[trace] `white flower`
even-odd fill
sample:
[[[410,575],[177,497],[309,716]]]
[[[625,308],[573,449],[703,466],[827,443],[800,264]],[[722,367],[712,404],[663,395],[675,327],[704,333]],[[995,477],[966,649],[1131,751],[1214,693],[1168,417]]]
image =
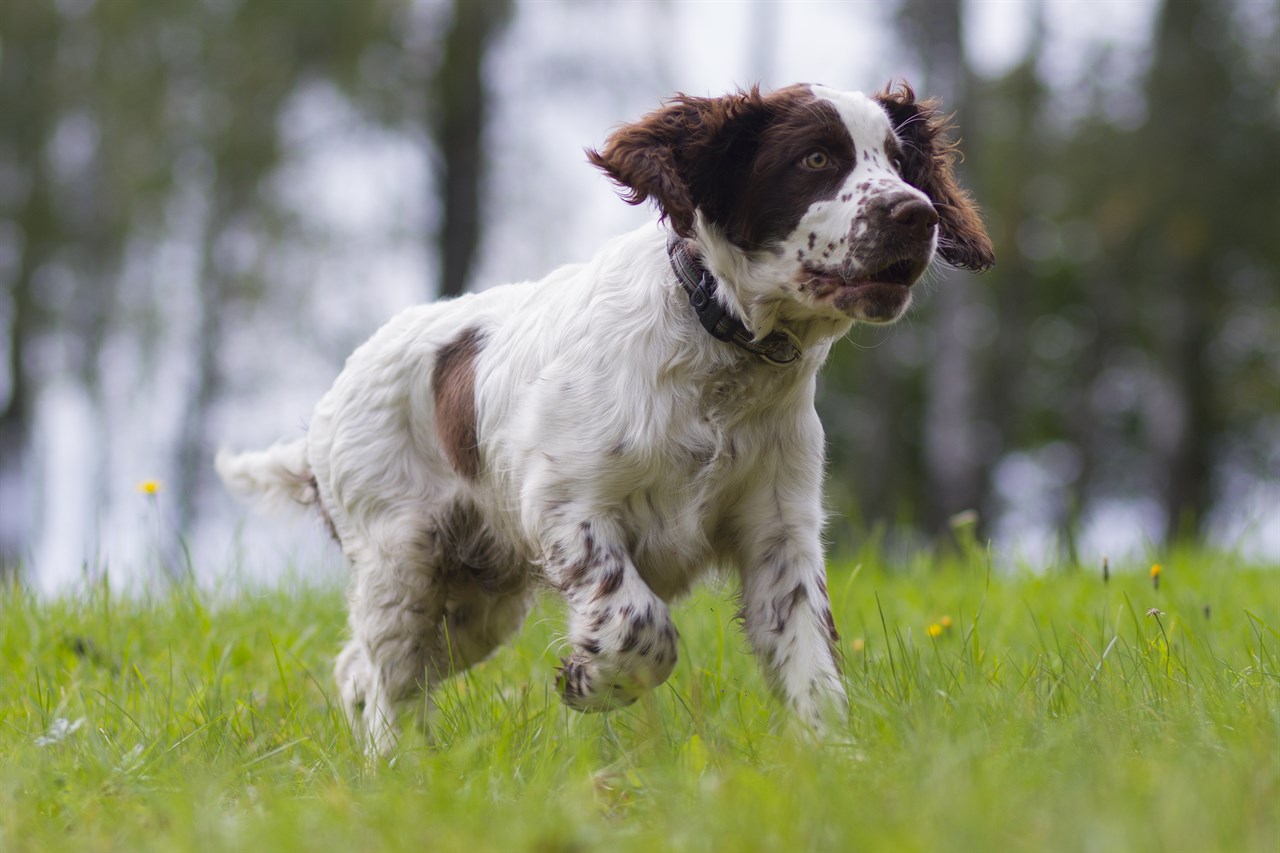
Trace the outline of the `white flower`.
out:
[[[120,764],[114,768],[115,772],[125,774],[131,773],[139,769],[143,764],[142,758],[144,750],[142,744],[137,744],[128,752],[122,756]]]
[[[64,718],[59,717],[53,721],[45,735],[38,737],[35,741],[36,746],[45,746],[62,742],[71,734],[78,730],[86,720],[82,717],[72,722]]]

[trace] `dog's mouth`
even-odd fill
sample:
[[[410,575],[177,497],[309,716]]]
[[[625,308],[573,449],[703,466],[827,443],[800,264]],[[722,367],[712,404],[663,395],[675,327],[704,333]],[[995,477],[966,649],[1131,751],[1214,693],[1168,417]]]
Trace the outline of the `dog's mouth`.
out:
[[[851,277],[837,270],[824,270],[805,265],[799,278],[800,289],[818,300],[826,302],[845,315],[865,322],[880,323],[890,322],[898,318],[911,302],[910,288],[920,278],[928,264],[928,259],[904,258],[889,262],[870,272],[861,273]]]
[[[854,290],[880,285],[903,287],[909,287],[917,281],[923,273],[928,262],[918,259],[904,258],[885,265],[872,272],[859,274],[855,277],[848,277],[839,271],[833,270],[822,270],[806,265],[803,270],[803,289],[811,292],[820,298],[839,294],[841,291]]]
[[[926,264],[914,259],[903,259],[886,266],[866,277],[865,283],[876,284],[889,284],[909,287],[921,276]]]

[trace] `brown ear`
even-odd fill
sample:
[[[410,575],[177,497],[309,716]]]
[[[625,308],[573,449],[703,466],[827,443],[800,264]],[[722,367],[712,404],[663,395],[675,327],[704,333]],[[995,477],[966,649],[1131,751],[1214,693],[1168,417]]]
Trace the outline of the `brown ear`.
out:
[[[894,89],[889,89],[874,96],[888,114],[901,144],[903,178],[929,196],[939,215],[939,253],[952,265],[982,272],[995,264],[994,252],[976,204],[967,191],[959,186],[954,175],[954,161],[959,152],[958,144],[949,137],[949,117],[938,113],[939,103],[935,98],[918,102],[911,87],[903,81]]]
[[[602,151],[587,149],[587,160],[605,172],[622,190],[621,197],[630,204],[640,204],[651,197],[677,233],[692,238],[697,209],[701,208],[713,221],[718,221],[737,183],[728,177],[735,168],[748,168],[750,153],[742,145],[755,135],[736,132],[739,124],[764,120],[764,103],[756,86],[753,90],[719,98],[704,98],[679,95],[637,122],[622,126],[608,137]],[[736,125],[733,133],[726,132],[731,124]]]

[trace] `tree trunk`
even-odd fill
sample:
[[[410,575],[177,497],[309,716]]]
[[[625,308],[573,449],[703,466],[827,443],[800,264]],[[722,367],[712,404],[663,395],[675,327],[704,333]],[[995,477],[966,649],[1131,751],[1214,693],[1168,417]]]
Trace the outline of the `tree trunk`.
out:
[[[218,358],[223,336],[223,320],[229,289],[225,274],[214,261],[214,247],[227,222],[223,206],[215,204],[202,235],[200,274],[197,280],[199,315],[197,319],[193,378],[179,433],[173,487],[173,537],[162,544],[162,562],[171,579],[180,579],[188,569],[184,564],[184,542],[193,529],[199,504],[211,468],[212,452],[207,433],[209,411],[217,398],[222,384]]]
[[[33,327],[30,258],[33,249],[28,246],[24,252],[22,267],[10,291],[13,314],[5,355],[10,384],[8,398],[0,409],[0,580],[17,573],[31,544],[34,515],[30,458],[32,431],[33,404],[25,354]]]
[[[1200,534],[1212,497],[1212,446],[1215,435],[1215,403],[1214,381],[1207,358],[1216,307],[1206,295],[1212,274],[1206,259],[1202,256],[1182,271],[1179,329],[1169,359],[1172,377],[1177,391],[1178,419],[1179,428],[1168,454],[1166,485],[1162,495],[1166,521],[1165,539],[1169,542],[1192,538]]]
[[[6,157],[2,166],[29,177],[30,184],[25,198],[16,208],[0,209],[0,218],[16,223],[20,249],[17,268],[6,284],[11,308],[4,357],[9,379],[9,394],[0,400],[0,577],[17,572],[32,547],[38,514],[32,473],[31,450],[35,397],[32,368],[27,359],[31,344],[47,326],[46,318],[35,301],[34,278],[59,240],[59,222],[53,209],[45,148],[58,104],[54,96],[54,66],[61,34],[61,14],[49,4],[0,3],[0,30],[5,36],[0,54],[0,156]]]
[[[443,57],[435,81],[439,110],[433,129],[439,151],[438,179],[443,201],[442,222],[438,236],[440,258],[439,297],[457,296],[467,288],[481,233],[481,198],[484,175],[484,132],[489,95],[482,72],[489,45],[510,16],[510,0],[454,0],[452,25],[445,39]]]

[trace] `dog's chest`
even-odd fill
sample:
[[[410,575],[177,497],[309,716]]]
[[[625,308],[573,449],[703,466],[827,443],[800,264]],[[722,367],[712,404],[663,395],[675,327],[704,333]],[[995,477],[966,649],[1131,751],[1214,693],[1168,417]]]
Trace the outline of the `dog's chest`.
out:
[[[697,406],[670,421],[657,448],[651,450],[643,483],[627,495],[625,513],[635,540],[634,553],[638,568],[648,584],[663,597],[681,593],[706,569],[734,561],[734,543],[741,535],[742,503],[763,486],[766,457],[776,453],[777,420],[783,413],[758,401],[759,387],[742,374],[725,374],[702,385]]]

